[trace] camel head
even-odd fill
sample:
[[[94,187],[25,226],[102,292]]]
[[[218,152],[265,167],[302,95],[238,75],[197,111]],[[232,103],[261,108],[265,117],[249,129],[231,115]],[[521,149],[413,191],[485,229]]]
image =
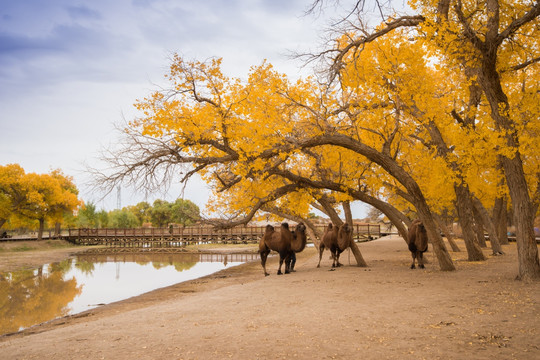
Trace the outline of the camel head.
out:
[[[303,251],[306,245],[307,241],[306,230],[306,226],[302,223],[298,223],[295,228],[295,229],[292,233],[293,237],[291,243],[291,249],[296,253]]]
[[[342,231],[348,234],[352,232],[352,227],[348,223],[344,223],[342,226]]]
[[[281,225],[281,227],[288,230],[289,228],[289,224],[287,222],[283,222]]]
[[[268,224],[265,229],[265,233],[269,233],[274,232],[274,228],[273,226]]]
[[[299,223],[295,228],[295,231],[298,232],[304,232],[306,231],[306,227],[303,223]]]
[[[414,224],[416,224],[418,230],[421,231],[426,232],[425,227],[422,221],[418,219],[415,219],[411,225]]]

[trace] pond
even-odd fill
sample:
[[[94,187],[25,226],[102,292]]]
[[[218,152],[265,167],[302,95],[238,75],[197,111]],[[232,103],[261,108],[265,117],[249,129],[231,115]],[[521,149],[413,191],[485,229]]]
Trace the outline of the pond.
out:
[[[0,273],[0,335],[15,332],[56,318],[76,314],[109,303],[125,299],[160,288],[212,274],[227,268],[258,259],[258,254],[146,254],[126,254],[98,255],[81,254],[57,263],[46,264],[34,270],[26,270],[8,273]]]

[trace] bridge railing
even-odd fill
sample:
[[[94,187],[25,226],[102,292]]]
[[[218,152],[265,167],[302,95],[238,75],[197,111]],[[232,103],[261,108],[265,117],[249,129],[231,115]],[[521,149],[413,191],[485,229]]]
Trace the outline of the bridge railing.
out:
[[[98,237],[102,237],[106,238],[111,237],[117,238],[122,237],[133,237],[152,238],[161,237],[184,238],[198,238],[202,239],[223,238],[230,238],[234,237],[243,238],[260,238],[264,233],[266,226],[240,226],[227,229],[219,229],[209,226],[186,226],[188,227],[140,228],[126,228],[122,229],[114,228],[81,228],[68,230],[70,238]],[[353,224],[353,237],[355,240],[370,239],[380,237],[380,225],[376,224]],[[323,234],[327,225],[316,225],[317,229]],[[294,231],[294,225],[290,228]]]
[[[90,228],[69,229],[69,237],[86,237],[90,236],[97,237],[158,237],[162,236],[173,237],[202,237],[225,236],[263,236],[265,227],[255,226],[239,227],[227,229],[216,229],[212,227],[204,226],[191,226],[187,227],[153,228],[126,228],[122,229],[114,228],[98,228],[94,229]]]
[[[176,227],[124,228],[120,229],[116,228],[80,228],[62,229],[59,235],[55,235],[53,229],[44,231],[43,236],[44,239],[65,239],[77,242],[77,239],[95,239],[99,238],[108,239],[126,239],[130,238],[149,239],[153,239],[164,238],[191,241],[231,240],[231,239],[243,241],[247,239],[253,241],[260,239],[264,233],[266,226],[242,226],[226,229],[216,229],[210,226],[200,226]],[[381,230],[379,224],[353,224],[354,229],[353,238],[358,241],[373,239],[381,236]],[[28,231],[23,234],[18,231],[10,231],[7,237],[0,239],[6,241],[37,240],[37,232],[33,231]],[[324,233],[326,225],[315,225],[320,232]],[[291,226],[292,231],[295,226]]]

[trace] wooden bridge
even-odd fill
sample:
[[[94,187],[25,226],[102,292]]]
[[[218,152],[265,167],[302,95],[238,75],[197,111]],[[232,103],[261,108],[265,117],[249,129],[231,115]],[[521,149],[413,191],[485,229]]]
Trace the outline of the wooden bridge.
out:
[[[209,226],[191,226],[187,227],[151,228],[120,229],[108,228],[97,229],[81,228],[63,230],[60,235],[54,235],[52,231],[44,231],[43,240],[54,239],[62,239],[78,245],[103,245],[110,248],[136,248],[157,251],[175,248],[179,249],[192,244],[241,244],[258,243],[265,230],[265,226],[240,226],[228,229],[219,230]],[[381,237],[381,230],[379,224],[354,224],[353,240],[358,241],[366,241]],[[20,241],[37,240],[37,233],[23,235],[12,233],[9,237],[0,239],[0,241]],[[318,224],[317,228],[323,233],[326,227]],[[308,242],[313,241],[308,238]]]
[[[83,245],[104,245],[108,247],[137,248],[157,249],[164,248],[179,248],[194,244],[241,244],[258,243],[265,230],[265,226],[245,226],[219,230],[209,226],[189,226],[191,227],[165,228],[110,229],[69,229],[67,235],[63,235],[62,238],[73,243]],[[355,224],[353,235],[354,241],[365,241],[380,237],[380,226],[376,224]],[[325,226],[320,226],[320,230],[324,231]]]

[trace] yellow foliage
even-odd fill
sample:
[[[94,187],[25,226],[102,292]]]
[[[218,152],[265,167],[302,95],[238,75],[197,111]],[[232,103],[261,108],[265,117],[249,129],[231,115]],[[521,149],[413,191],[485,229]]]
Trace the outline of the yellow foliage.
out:
[[[474,68],[480,59],[477,51],[460,35],[463,31],[457,21],[440,22],[436,17],[437,0],[412,0],[411,6],[427,16],[421,25],[413,30],[395,30],[363,46],[361,54],[350,52],[343,59],[339,86],[325,87],[312,78],[301,79],[293,83],[267,63],[251,68],[246,81],[227,77],[221,72],[221,59],[212,59],[207,62],[187,61],[175,54],[167,78],[171,84],[170,91],[153,93],[136,104],[142,116],[129,124],[146,136],[166,139],[176,151],[179,162],[191,165],[214,190],[208,210],[225,212],[230,215],[246,214],[261,201],[288,209],[294,214],[307,215],[310,203],[322,192],[302,183],[292,192],[273,197],[275,190],[295,183],[275,173],[286,171],[313,181],[339,184],[339,191],[326,191],[339,201],[352,200],[347,190],[355,189],[405,207],[394,195],[406,189],[371,160],[351,150],[329,145],[310,147],[309,151],[298,147],[301,142],[327,135],[340,134],[391,158],[417,182],[430,206],[438,211],[452,208],[455,200],[454,185],[463,183],[486,204],[492,204],[495,198],[505,193],[497,156],[513,156],[518,150],[523,157],[527,175],[532,185],[539,171],[539,136],[538,65],[534,64],[516,73],[509,65],[526,62],[538,38],[537,27],[528,25],[515,37],[525,47],[516,49],[509,42],[501,45],[500,73],[504,88],[509,97],[508,116],[517,120],[520,148],[516,149],[507,146],[504,133],[494,124],[488,102],[483,96],[475,99],[476,76],[463,71],[463,66]],[[462,0],[462,10],[479,36],[485,36],[482,1]],[[506,26],[529,6],[521,1],[501,1],[501,27]],[[350,33],[335,40],[343,48],[356,34]]]

